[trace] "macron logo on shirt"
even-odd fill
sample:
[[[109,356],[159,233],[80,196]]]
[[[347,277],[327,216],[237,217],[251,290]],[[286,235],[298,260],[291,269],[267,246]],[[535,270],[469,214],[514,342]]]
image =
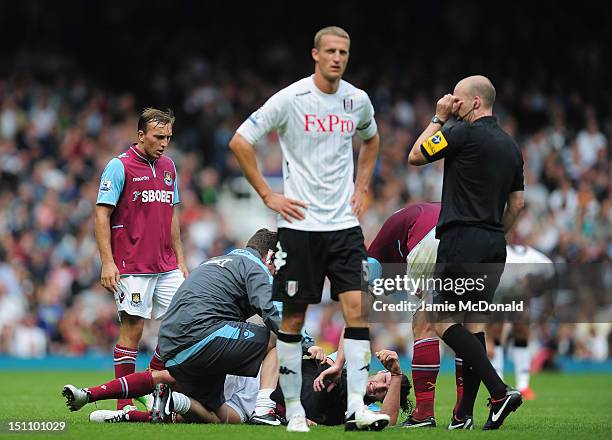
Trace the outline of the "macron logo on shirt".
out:
[[[305,114],[304,117],[305,125],[304,132],[334,132],[349,133],[353,132],[355,125],[353,121],[349,119],[341,119],[338,115],[332,114],[322,118],[320,118],[315,114]]]

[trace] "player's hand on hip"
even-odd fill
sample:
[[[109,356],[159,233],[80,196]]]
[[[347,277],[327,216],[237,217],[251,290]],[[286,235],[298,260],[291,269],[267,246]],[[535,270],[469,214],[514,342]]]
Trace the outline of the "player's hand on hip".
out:
[[[384,349],[376,353],[377,358],[378,358],[386,369],[395,375],[401,375],[402,373],[399,361],[399,357],[395,351]]]
[[[340,380],[342,372],[342,365],[335,363],[320,374],[313,382],[313,387],[314,391],[319,392],[323,391],[324,389],[328,392],[332,391],[338,381]],[[326,389],[324,382],[326,379],[331,382]]]
[[[288,198],[281,194],[277,193],[270,193],[269,195],[263,198],[265,205],[269,208],[280,214],[285,220],[291,223],[291,219],[303,220],[305,218],[304,214],[300,208],[306,209],[308,206],[306,202]]]
[[[321,347],[314,345],[307,350],[311,358],[319,361],[323,364],[324,363],[326,358],[324,350]]]
[[[360,217],[360,216],[365,210],[365,203],[366,197],[368,190],[367,188],[360,190],[356,188],[351,199],[351,203],[352,211],[356,217]]]
[[[101,278],[101,282],[102,286],[112,293],[117,293],[119,289],[120,275],[119,271],[117,267],[114,262],[110,262],[102,265]]]
[[[448,120],[456,107],[459,100],[460,99],[450,94],[446,94],[441,98],[438,101],[436,105],[436,115],[444,121]]]

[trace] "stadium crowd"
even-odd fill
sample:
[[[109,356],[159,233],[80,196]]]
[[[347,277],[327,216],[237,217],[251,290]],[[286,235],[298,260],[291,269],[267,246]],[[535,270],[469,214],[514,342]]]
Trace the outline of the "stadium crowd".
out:
[[[93,212],[101,171],[108,160],[126,148],[136,138],[136,121],[142,106],[156,103],[172,105],[177,114],[173,143],[168,152],[178,166],[181,197],[180,214],[183,244],[189,267],[244,244],[244,239],[262,225],[274,226],[274,218],[249,188],[227,145],[237,126],[269,96],[288,81],[267,81],[265,74],[247,70],[232,74],[223,64],[195,56],[185,58],[177,78],[158,73],[151,78],[152,102],[107,88],[86,77],[53,71],[42,76],[18,73],[0,78],[0,319],[0,353],[24,357],[41,357],[48,353],[78,355],[94,351],[109,352],[117,338],[118,324],[112,295],[99,286],[100,262],[93,232]],[[612,114],[575,89],[535,87],[522,90],[510,76],[494,80],[499,86],[495,112],[503,127],[519,141],[525,161],[526,204],[510,242],[530,245],[548,254],[553,260],[574,263],[604,263],[608,270],[602,289],[611,292],[610,259],[612,252],[611,152]],[[457,80],[440,71],[436,85],[420,89],[417,81],[394,76],[374,76],[371,71],[349,67],[347,79],[367,90],[372,97],[381,136],[381,147],[367,210],[361,219],[367,244],[388,216],[409,202],[440,200],[443,164],[419,168],[407,166],[407,153],[416,136],[433,115],[435,100]],[[612,333],[609,324],[564,324],[557,331],[559,352],[581,358],[602,360],[610,357],[609,343]],[[337,344],[342,328],[338,304],[326,303],[308,318],[308,330],[328,350]],[[280,189],[282,156],[276,136],[270,135],[256,146],[264,175]],[[375,338],[381,345],[405,354],[411,345],[408,323],[379,329]],[[284,45],[267,52],[268,62],[278,66],[290,64],[293,56]],[[593,306],[583,318],[583,322],[612,322],[609,311]],[[144,349],[155,348],[155,330],[151,330]]]

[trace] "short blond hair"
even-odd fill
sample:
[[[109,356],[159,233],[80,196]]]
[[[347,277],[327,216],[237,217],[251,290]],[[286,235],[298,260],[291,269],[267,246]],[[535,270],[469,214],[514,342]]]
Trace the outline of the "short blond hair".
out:
[[[320,44],[322,36],[327,35],[332,35],[347,39],[350,47],[350,37],[348,33],[343,29],[337,26],[329,26],[324,28],[323,28],[316,33],[314,39],[314,46],[317,50],[320,48]]]
[[[150,107],[143,109],[140,115],[138,122],[138,130],[147,133],[147,127],[149,122],[155,122],[159,125],[165,126],[166,125],[173,125],[175,120],[174,114],[171,109],[162,110]]]

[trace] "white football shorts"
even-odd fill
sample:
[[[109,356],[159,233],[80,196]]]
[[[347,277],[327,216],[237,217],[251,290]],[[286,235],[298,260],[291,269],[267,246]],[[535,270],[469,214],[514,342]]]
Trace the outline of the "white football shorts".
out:
[[[183,273],[178,269],[169,272],[151,275],[147,274],[143,275],[122,275],[119,284],[119,292],[115,294],[115,299],[118,311],[122,311],[133,316],[137,316],[147,319],[161,319],[165,313],[175,293],[184,280]]]
[[[242,423],[246,423],[253,412],[254,412],[260,383],[259,376],[255,377],[245,377],[241,376],[227,375],[225,380],[224,389],[225,403],[233,409],[240,416]]]
[[[439,240],[435,238],[435,227],[410,251],[406,259],[407,265],[407,274],[413,281],[421,283],[420,288],[416,288],[416,284],[410,284],[414,288],[407,291],[408,300],[417,306],[414,307],[419,308],[422,302],[431,303],[433,291],[426,288],[427,279],[434,277],[437,257],[437,252]]]

